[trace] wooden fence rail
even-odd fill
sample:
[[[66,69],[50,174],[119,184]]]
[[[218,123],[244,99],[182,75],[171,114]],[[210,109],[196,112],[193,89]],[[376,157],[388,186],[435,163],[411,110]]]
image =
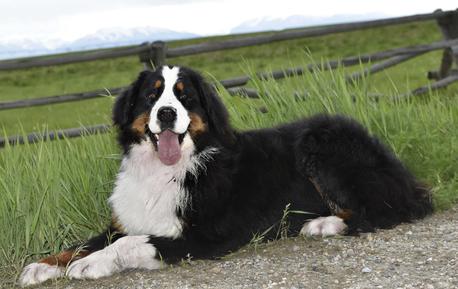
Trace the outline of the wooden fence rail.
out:
[[[24,136],[20,135],[11,136],[4,138],[0,136],[0,149],[8,145],[14,146],[15,145],[29,143],[34,143],[42,141],[55,140],[63,139],[68,138],[80,137],[86,135],[101,134],[109,132],[112,126],[108,124],[97,124],[99,125],[87,126],[82,126],[84,127],[66,129],[47,132],[34,132]],[[234,95],[242,95],[247,97],[256,98],[259,96],[258,92],[256,90],[236,87],[237,88],[229,88],[228,90],[229,94]]]
[[[127,56],[138,55],[150,49],[149,44],[145,44],[139,46],[97,50],[84,52],[78,52],[60,55],[53,55],[23,58],[8,60],[4,60],[0,61],[0,71],[4,70],[4,71],[37,67],[43,67],[55,65],[60,65],[76,63],[99,60],[123,57]]]
[[[403,62],[427,52],[457,46],[458,44],[458,38],[452,40],[448,40],[413,46],[391,49],[375,53],[349,57],[338,60],[334,60],[322,63],[312,63],[303,68],[290,68],[266,73],[258,73],[256,77],[262,80],[271,78],[276,79],[280,79],[291,76],[300,75],[307,71],[335,69],[341,66],[349,66],[378,61],[388,59],[386,62],[375,64],[369,68],[362,74],[358,72],[350,76],[351,79],[356,79],[368,74],[369,72],[374,73]],[[116,95],[123,90],[127,86],[114,88],[101,89],[94,91],[39,98],[26,99],[22,100],[6,102],[0,102],[0,110],[46,105],[67,102],[103,97],[108,94]],[[223,87],[228,88],[246,85],[252,78],[246,75],[219,81]]]
[[[379,72],[388,68],[407,61],[411,59],[419,56],[427,52],[428,51],[423,51],[421,52],[416,52],[409,54],[405,54],[391,57],[386,60],[385,61],[374,64],[368,68],[365,69],[361,72],[356,72],[346,77],[346,80],[353,83],[360,79],[369,75],[372,74]]]
[[[180,47],[167,49],[164,56],[168,58],[239,48],[301,38],[321,36],[335,33],[346,32],[377,27],[438,19],[445,19],[457,14],[458,10],[444,11],[438,11],[432,13],[376,20],[356,22],[305,28],[285,30],[273,33],[269,35],[263,35],[239,38],[222,41],[208,42]],[[145,55],[153,54],[149,59],[155,59],[155,50],[154,44],[143,44],[138,46],[132,46],[110,49],[105,49],[61,55],[55,55],[39,57],[34,57],[0,61],[0,70],[9,70],[65,64],[129,56],[132,55],[139,55],[141,59],[145,59]]]
[[[70,94],[38,98],[25,99],[16,101],[4,102],[0,102],[0,110],[4,110],[11,109],[29,107],[47,105],[67,102],[78,101],[96,98],[104,97],[110,94],[116,95],[120,93],[126,87],[117,87],[119,88],[104,89],[88,92]]]
[[[167,54],[167,58],[210,52],[245,47],[301,38],[307,38],[321,36],[338,33],[392,25],[402,24],[419,21],[424,21],[437,19],[458,13],[458,10],[454,11],[437,11],[433,13],[408,16],[384,19],[332,25],[328,25],[320,27],[314,27],[303,29],[282,31],[271,35],[263,35],[237,39],[215,42],[210,42],[168,49]]]
[[[104,124],[90,126],[78,128],[73,128],[48,132],[42,133],[32,133],[25,136],[20,135],[7,137],[8,138],[0,138],[0,148],[5,147],[7,144],[12,145],[22,144],[29,143],[34,143],[42,141],[53,140],[78,137],[85,135],[90,135],[100,133],[104,133],[108,132],[111,126]]]

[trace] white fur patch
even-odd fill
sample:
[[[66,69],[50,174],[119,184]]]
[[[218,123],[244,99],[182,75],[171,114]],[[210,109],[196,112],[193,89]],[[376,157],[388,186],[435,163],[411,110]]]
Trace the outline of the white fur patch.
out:
[[[300,234],[310,236],[323,236],[323,237],[336,235],[342,233],[347,227],[347,226],[342,219],[336,216],[329,216],[327,217],[320,217],[312,220],[306,223],[301,229]]]
[[[173,88],[176,83],[178,79],[179,67],[168,68],[168,66],[164,66],[162,70],[162,75],[164,78],[164,88],[163,92],[153,107],[150,114],[150,120],[148,126],[150,130],[154,133],[161,133],[160,122],[157,117],[158,112],[160,108],[165,107],[173,107],[176,111],[177,117],[174,126],[173,131],[178,134],[182,134],[186,132],[190,122],[190,119],[187,111],[179,100],[178,100],[173,91]]]
[[[139,268],[151,270],[163,267],[161,261],[156,258],[156,249],[153,245],[148,243],[148,236],[142,236],[127,236],[121,238],[112,244],[99,251],[94,252],[88,256],[73,262],[68,268],[66,275],[71,278],[80,279],[94,279],[111,275],[129,268]]]
[[[24,268],[19,278],[19,285],[23,287],[38,284],[50,279],[53,279],[61,277],[64,275],[64,268],[55,265],[51,265],[44,263],[31,263]]]
[[[141,235],[145,234],[164,237],[177,238],[181,235],[182,225],[176,214],[177,209],[185,209],[189,202],[189,197],[185,189],[182,185],[187,172],[197,175],[198,171],[205,169],[205,163],[218,150],[214,148],[209,148],[198,154],[194,155],[194,144],[190,136],[186,135],[181,146],[182,157],[176,164],[169,166],[164,165],[159,159],[153,145],[149,139],[138,145],[133,145],[128,155],[124,157],[115,185],[113,193],[109,199],[114,214],[128,235]]]

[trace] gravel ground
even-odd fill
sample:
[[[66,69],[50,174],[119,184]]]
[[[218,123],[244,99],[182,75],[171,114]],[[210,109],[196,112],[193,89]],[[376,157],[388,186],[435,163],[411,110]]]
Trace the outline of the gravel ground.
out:
[[[193,261],[165,269],[151,272],[141,271],[131,271],[94,281],[73,281],[63,280],[47,284],[48,288],[232,288],[380,288],[458,288],[458,206],[448,211],[440,213],[414,224],[403,224],[391,230],[381,230],[374,234],[365,234],[359,237],[341,237],[318,239],[293,238],[256,246],[252,245],[219,261]]]

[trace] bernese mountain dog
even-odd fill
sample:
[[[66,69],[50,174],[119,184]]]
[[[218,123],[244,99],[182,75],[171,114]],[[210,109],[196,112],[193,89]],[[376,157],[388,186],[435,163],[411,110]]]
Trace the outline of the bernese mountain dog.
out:
[[[113,110],[113,121],[118,130],[118,139],[123,151],[123,158],[109,202],[112,210],[112,222],[106,231],[88,241],[25,266],[18,282],[24,286],[63,276],[71,278],[97,278],[111,275],[129,268],[157,269],[169,264],[190,258],[217,258],[234,251],[247,244],[255,237],[262,233],[265,240],[276,239],[280,229],[288,235],[329,236],[339,234],[354,234],[373,231],[377,228],[391,228],[397,224],[421,218],[432,212],[431,194],[429,189],[417,180],[389,149],[352,119],[342,116],[320,115],[271,128],[239,132],[231,127],[227,112],[215,89],[198,73],[188,68],[164,66],[154,71],[143,71],[132,85],[118,97]]]

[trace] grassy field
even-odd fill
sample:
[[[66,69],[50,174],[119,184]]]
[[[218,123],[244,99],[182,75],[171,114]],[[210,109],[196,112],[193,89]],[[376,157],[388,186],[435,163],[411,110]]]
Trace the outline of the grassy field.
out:
[[[352,116],[360,121],[374,134],[378,136],[423,180],[433,188],[436,209],[446,209],[458,201],[458,85],[410,101],[394,102],[387,97],[374,101],[366,94],[380,92],[388,95],[414,88],[425,83],[425,71],[438,67],[441,53],[432,53],[366,79],[358,86],[349,85],[344,81],[346,70],[312,73],[278,82],[271,81],[263,82],[254,81],[250,85],[262,91],[262,98],[254,101],[230,96],[221,88],[221,94],[230,111],[232,124],[239,129],[265,127],[321,112],[338,113]],[[110,213],[106,203],[119,163],[119,150],[114,141],[115,136],[111,133],[63,141],[11,147],[0,150],[0,227],[4,228],[0,237],[0,280],[11,286],[23,264],[93,235],[105,227]],[[254,71],[304,65],[311,61],[309,51],[315,60],[347,56],[399,46],[438,40],[440,36],[433,23],[423,23],[341,34],[330,36],[217,53],[172,60],[202,70],[215,78],[220,79]],[[45,96],[69,92],[124,85],[134,78],[140,67],[136,57],[24,71],[0,73],[0,100]],[[0,112],[1,122],[7,134],[17,133],[23,128],[26,132],[46,126],[56,128],[107,122],[113,98],[35,108]],[[296,91],[307,93],[305,99],[293,96]],[[259,112],[259,107],[266,107],[269,111],[264,114]]]

